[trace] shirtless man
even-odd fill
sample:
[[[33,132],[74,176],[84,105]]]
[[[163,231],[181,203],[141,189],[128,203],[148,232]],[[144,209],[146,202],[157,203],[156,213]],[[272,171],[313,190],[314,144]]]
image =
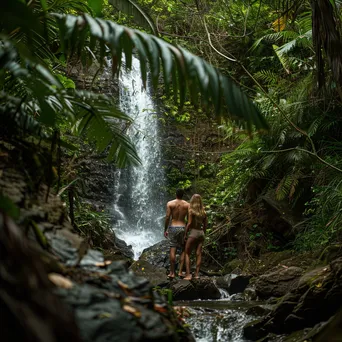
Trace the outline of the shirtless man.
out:
[[[170,278],[175,278],[175,268],[176,248],[178,247],[182,249],[180,260],[179,277],[181,274],[184,262],[184,235],[186,223],[185,224],[185,219],[188,215],[189,203],[183,200],[182,200],[184,193],[184,189],[177,189],[176,194],[176,199],[168,202],[167,204],[166,213],[164,232],[164,237],[169,237],[170,243],[170,272],[168,276]],[[169,222],[171,217],[171,223]]]

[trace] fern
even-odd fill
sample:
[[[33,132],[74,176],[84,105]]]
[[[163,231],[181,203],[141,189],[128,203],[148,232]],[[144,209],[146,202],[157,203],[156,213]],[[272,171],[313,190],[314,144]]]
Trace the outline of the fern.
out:
[[[270,70],[262,70],[253,75],[259,80],[267,83],[270,85],[277,83],[278,79],[278,75]]]
[[[255,42],[254,43],[251,48],[251,51],[255,50],[261,43],[262,42],[264,41],[268,43],[275,43],[281,40],[285,40],[286,41],[294,39],[298,36],[298,33],[293,31],[282,31],[274,33],[264,35]]]
[[[295,193],[296,189],[296,188],[299,183],[298,176],[299,178],[300,173],[296,173],[298,174],[289,174],[284,176],[278,184],[275,191],[276,195],[276,199],[280,201],[281,200],[285,199],[287,197],[290,199],[292,199]]]

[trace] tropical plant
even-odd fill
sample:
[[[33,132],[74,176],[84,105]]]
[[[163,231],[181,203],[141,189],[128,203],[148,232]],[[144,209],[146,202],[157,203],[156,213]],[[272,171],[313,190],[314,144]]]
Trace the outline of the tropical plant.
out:
[[[13,113],[7,113],[8,101],[2,103],[2,112],[7,121],[16,118],[16,122],[29,122],[23,116],[30,115],[30,121],[38,123],[47,131],[55,126],[58,121],[68,120],[82,132],[87,132],[88,137],[97,139],[99,149],[103,150],[111,143],[110,155],[115,156],[120,165],[130,162],[134,163],[138,161],[134,149],[117,125],[109,129],[108,117],[126,121],[130,119],[118,110],[108,98],[90,93],[71,92],[65,89],[45,62],[48,57],[53,64],[57,58],[75,62],[74,58],[80,58],[83,64],[89,66],[96,57],[100,67],[104,65],[107,56],[111,56],[113,72],[120,70],[123,53],[125,57],[125,66],[130,70],[133,52],[140,56],[141,75],[145,83],[147,78],[147,62],[150,64],[153,83],[157,87],[162,66],[165,85],[168,92],[172,89],[176,103],[183,104],[187,96],[187,87],[193,100],[197,103],[199,96],[204,104],[214,104],[217,114],[230,115],[239,120],[245,120],[250,130],[253,124],[258,128],[266,128],[266,122],[250,99],[230,80],[202,60],[182,49],[166,43],[159,39],[141,32],[117,25],[112,22],[94,18],[87,14],[78,17],[68,14],[50,13],[54,8],[66,10],[66,1],[48,2],[43,1],[41,6],[31,2],[27,4],[16,0],[6,1],[1,14],[2,29],[1,56],[3,81],[2,88],[5,94],[11,94],[20,105]],[[86,9],[82,1],[74,1],[72,11]],[[53,53],[51,49],[53,44],[58,53]]]

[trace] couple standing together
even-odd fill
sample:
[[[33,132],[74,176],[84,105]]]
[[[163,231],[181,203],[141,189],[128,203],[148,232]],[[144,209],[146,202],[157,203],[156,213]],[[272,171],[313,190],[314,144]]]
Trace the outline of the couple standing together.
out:
[[[204,236],[207,226],[207,216],[204,209],[201,196],[197,194],[193,195],[189,203],[183,200],[184,190],[182,189],[177,189],[176,194],[176,199],[167,203],[165,224],[164,231],[164,236],[169,238],[170,244],[170,271],[169,278],[175,278],[175,267],[176,249],[181,247],[182,251],[180,258],[180,266],[178,275],[181,277],[185,259],[186,275],[184,279],[189,280],[191,279],[190,267],[190,254],[194,247],[196,248],[196,265],[195,278],[199,278],[199,272],[201,261],[202,248],[204,240]],[[188,222],[187,224],[185,223],[186,217]]]

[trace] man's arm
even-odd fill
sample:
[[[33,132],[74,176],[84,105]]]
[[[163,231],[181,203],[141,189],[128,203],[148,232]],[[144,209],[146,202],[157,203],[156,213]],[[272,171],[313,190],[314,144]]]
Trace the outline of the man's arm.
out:
[[[167,203],[166,212],[165,222],[164,231],[164,235],[166,238],[168,234],[167,230],[169,225],[171,214],[171,209],[169,203]]]

